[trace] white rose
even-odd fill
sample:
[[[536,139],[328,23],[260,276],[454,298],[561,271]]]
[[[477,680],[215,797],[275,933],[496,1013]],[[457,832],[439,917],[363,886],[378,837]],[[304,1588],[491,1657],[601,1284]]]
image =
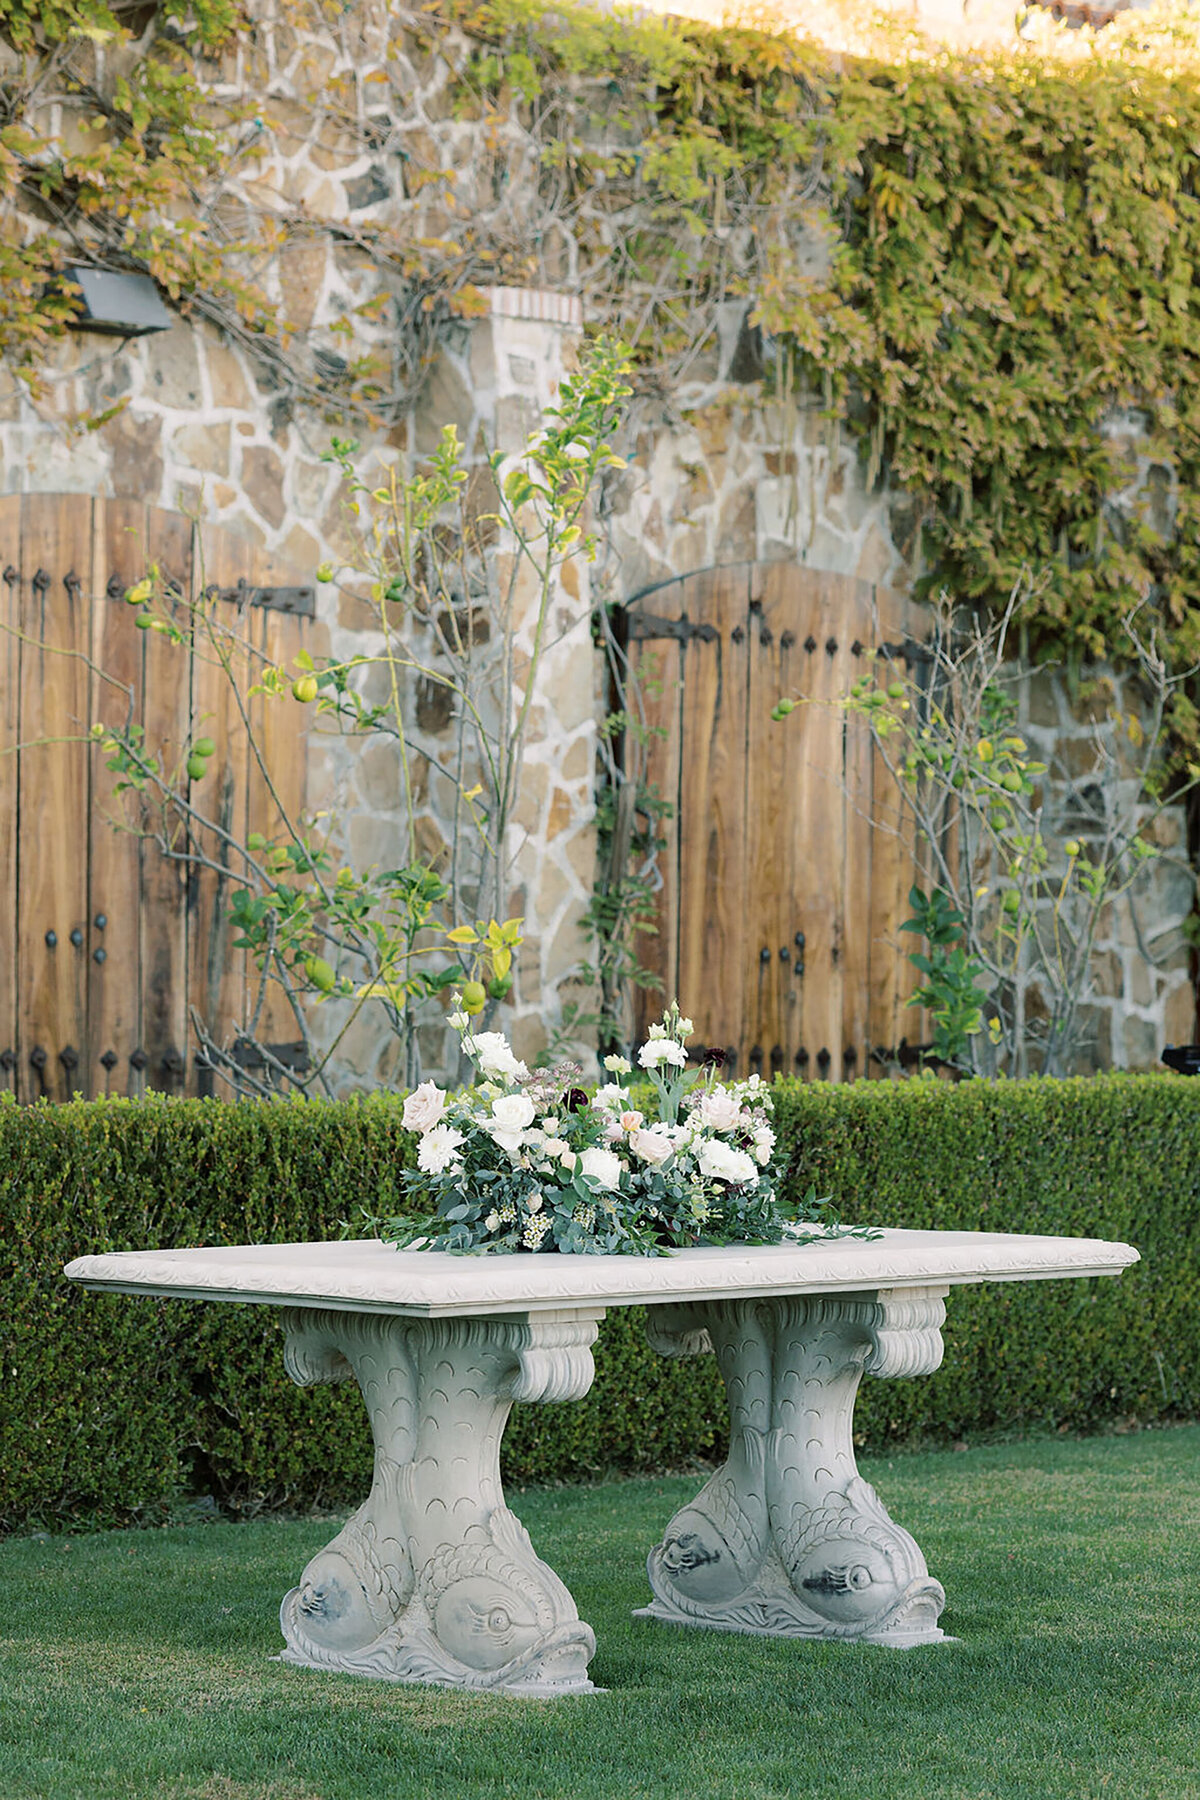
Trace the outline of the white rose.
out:
[[[524,1141],[526,1129],[531,1125],[535,1115],[535,1110],[532,1102],[525,1094],[501,1095],[493,1100],[491,1116],[482,1121],[483,1126],[496,1144],[514,1156]]]
[[[548,1158],[565,1161],[571,1153],[565,1140],[556,1136],[548,1136],[542,1146],[542,1155]]]
[[[423,1137],[418,1150],[418,1166],[424,1173],[437,1174],[459,1162],[458,1146],[464,1141],[464,1134],[447,1125],[434,1125]]]
[[[753,1152],[758,1163],[764,1166],[769,1162],[776,1140],[774,1132],[768,1127],[764,1125],[756,1128],[753,1133]]]
[[[505,1131],[524,1130],[533,1124],[535,1110],[532,1101],[524,1093],[498,1096],[492,1103],[492,1117]]]
[[[489,1233],[493,1233],[498,1230],[501,1223],[498,1212],[494,1210],[489,1214],[485,1220],[485,1228]]]
[[[746,1152],[715,1138],[702,1143],[698,1158],[700,1170],[704,1175],[733,1184],[741,1184],[757,1178],[758,1170],[754,1159]]]
[[[737,1123],[741,1113],[740,1103],[725,1088],[718,1086],[702,1097],[696,1110],[704,1124],[713,1130],[724,1131],[731,1129]]]
[[[629,1141],[630,1149],[643,1160],[653,1165],[661,1164],[674,1153],[675,1146],[671,1136],[665,1128],[660,1126],[643,1129],[636,1129],[630,1134]]]
[[[619,1157],[612,1151],[596,1145],[584,1150],[579,1159],[579,1167],[582,1174],[594,1178],[603,1188],[611,1190],[618,1187],[623,1167]]]
[[[578,1160],[576,1153],[565,1148],[560,1160],[563,1169],[569,1172],[573,1172],[577,1166]]]
[[[504,1035],[498,1031],[474,1035],[463,1039],[463,1048],[476,1062],[485,1076],[498,1077],[527,1078],[528,1074],[527,1066],[516,1058]]]
[[[406,1129],[424,1133],[439,1123],[446,1109],[447,1097],[431,1080],[419,1085],[405,1100],[403,1114],[403,1124]]]
[[[643,1045],[638,1055],[639,1064],[644,1068],[651,1069],[665,1062],[683,1068],[687,1062],[686,1052],[683,1046],[671,1038],[658,1038]]]

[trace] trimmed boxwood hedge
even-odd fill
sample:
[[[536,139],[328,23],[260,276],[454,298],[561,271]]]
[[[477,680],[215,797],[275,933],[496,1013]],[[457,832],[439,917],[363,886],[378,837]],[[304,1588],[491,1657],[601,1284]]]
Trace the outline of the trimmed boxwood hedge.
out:
[[[226,1103],[155,1098],[20,1108],[0,1100],[0,1529],[158,1518],[185,1492],[211,1493],[227,1507],[338,1505],[362,1496],[370,1479],[371,1447],[359,1396],[346,1388],[296,1389],[283,1374],[274,1309],[83,1294],[60,1275],[71,1256],[110,1249],[333,1237],[363,1202],[390,1204],[413,1149],[394,1096],[351,1102]],[[775,1104],[789,1182],[831,1194],[846,1219],[861,1223],[1103,1236],[1137,1244],[1144,1261],[1119,1279],[986,1285],[951,1294],[944,1369],[922,1381],[865,1382],[855,1421],[860,1442],[871,1448],[1023,1429],[1090,1430],[1118,1421],[1200,1416],[1200,1082],[1169,1075],[1113,1075],[1067,1081],[778,1084]],[[583,1403],[518,1408],[505,1438],[505,1472],[512,1482],[572,1479],[610,1471],[670,1467],[721,1452],[724,1413],[712,1360],[664,1361],[646,1347],[637,1313],[618,1309],[603,1325],[594,1390]]]

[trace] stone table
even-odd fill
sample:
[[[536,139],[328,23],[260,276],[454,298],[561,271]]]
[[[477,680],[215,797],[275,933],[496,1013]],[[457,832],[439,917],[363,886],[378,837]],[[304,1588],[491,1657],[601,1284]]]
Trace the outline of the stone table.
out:
[[[391,1679],[542,1695],[593,1690],[586,1671],[596,1643],[563,1582],[540,1558],[501,1494],[498,1445],[513,1402],[576,1400],[593,1381],[592,1343],[608,1306],[647,1305],[649,1341],[667,1356],[715,1352],[730,1400],[729,1458],[671,1523],[647,1562],[653,1598],[640,1617],[734,1632],[908,1646],[938,1641],[944,1594],[911,1536],[893,1521],[854,1465],[851,1412],[861,1375],[916,1376],[939,1367],[945,1295],[960,1283],[1116,1274],[1139,1257],[1131,1246],[1093,1240],[1000,1234],[890,1230],[872,1239],[832,1238],[812,1244],[689,1250],[658,1258],[518,1254],[471,1257],[395,1250],[375,1240],[116,1253],[78,1258],[65,1274],[93,1290],[280,1306],[288,1371],[299,1384],[358,1381],[375,1436],[372,1492],[281,1604],[285,1661]]]

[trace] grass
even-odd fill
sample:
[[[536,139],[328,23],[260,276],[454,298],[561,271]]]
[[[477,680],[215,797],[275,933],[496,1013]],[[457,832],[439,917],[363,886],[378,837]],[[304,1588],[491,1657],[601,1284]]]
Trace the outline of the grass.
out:
[[[1200,1800],[1200,1633],[1200,1426],[1125,1437],[1006,1445],[863,1464],[895,1517],[913,1531],[950,1596],[942,1622],[961,1642],[903,1652],[830,1643],[788,1643],[669,1628],[629,1617],[647,1597],[641,1562],[674,1508],[700,1484],[683,1477],[511,1495],[539,1548],[566,1579],[600,1643],[590,1672],[607,1694],[545,1702],[466,1695],[299,1670],[275,1663],[277,1603],[310,1554],[333,1534],[329,1521],[265,1521],[10,1541],[0,1546],[0,1800],[501,1800],[776,1800],[1024,1800]]]

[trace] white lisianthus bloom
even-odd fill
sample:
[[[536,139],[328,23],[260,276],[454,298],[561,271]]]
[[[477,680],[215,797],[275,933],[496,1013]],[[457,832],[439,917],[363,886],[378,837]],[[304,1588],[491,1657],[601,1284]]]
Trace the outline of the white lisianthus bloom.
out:
[[[603,1064],[606,1071],[615,1074],[629,1074],[632,1069],[631,1063],[621,1055],[612,1054],[604,1057]]]
[[[768,1126],[760,1125],[752,1132],[753,1144],[753,1154],[760,1165],[765,1166],[770,1160],[776,1139],[775,1134]]]
[[[579,1159],[579,1167],[582,1174],[596,1180],[603,1188],[611,1190],[618,1187],[624,1165],[614,1152],[599,1146],[591,1146],[584,1150]]]
[[[648,1029],[648,1035],[651,1041],[663,1040],[667,1037],[666,1029],[661,1023],[651,1025]]]
[[[466,1030],[469,1024],[469,1016],[463,1011],[455,1011],[448,1016],[448,1022],[451,1028],[457,1031],[462,1032]]]
[[[446,1124],[437,1124],[424,1134],[418,1150],[418,1166],[424,1173],[437,1174],[457,1164],[461,1160],[458,1147],[464,1142],[464,1134]]]
[[[717,1139],[711,1139],[701,1143],[698,1160],[701,1171],[704,1175],[733,1184],[742,1184],[757,1178],[758,1170],[754,1158],[746,1152]]]
[[[661,1126],[633,1130],[628,1138],[631,1151],[651,1165],[660,1165],[674,1153],[675,1146],[669,1131]]]
[[[646,1069],[652,1069],[665,1062],[680,1067],[685,1067],[687,1059],[684,1047],[673,1039],[662,1037],[656,1039],[652,1037],[651,1041],[643,1045],[638,1054],[639,1064]]]
[[[685,1037],[691,1034],[695,1028],[692,1019],[680,1018],[678,1028],[681,1034]]]
[[[717,1086],[710,1092],[703,1095],[696,1110],[704,1124],[711,1129],[718,1131],[728,1131],[737,1124],[741,1115],[741,1108],[738,1100],[723,1087]]]
[[[447,1105],[447,1096],[431,1080],[420,1084],[405,1100],[403,1114],[403,1124],[406,1129],[423,1133],[427,1132],[441,1121]]]
[[[601,1085],[592,1099],[591,1105],[594,1110],[602,1111],[609,1110],[618,1105],[623,1107],[625,1098],[624,1091],[617,1082]]]
[[[485,1032],[463,1039],[463,1048],[476,1062],[486,1077],[528,1078],[528,1070],[525,1064],[516,1058],[503,1033],[495,1032]]]
[[[483,1127],[497,1144],[511,1155],[515,1155],[525,1139],[526,1130],[533,1122],[535,1111],[532,1101],[524,1094],[500,1095],[493,1100],[491,1115],[482,1121]]]

